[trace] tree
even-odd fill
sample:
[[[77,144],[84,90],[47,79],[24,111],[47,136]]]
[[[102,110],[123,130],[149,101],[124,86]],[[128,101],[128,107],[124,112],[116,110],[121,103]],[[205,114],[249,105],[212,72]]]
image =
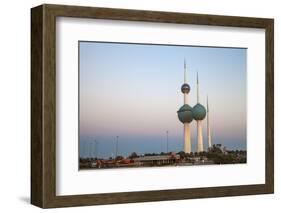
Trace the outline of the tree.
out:
[[[128,157],[131,159],[139,157],[138,156],[136,152],[132,152],[130,156]]]
[[[114,159],[117,160],[123,160],[125,158],[122,156],[118,156]]]
[[[186,156],[185,152],[181,151],[177,153],[180,155],[180,159],[184,159]]]
[[[212,148],[212,149],[209,150],[210,153],[218,153],[216,154],[221,153],[222,153],[221,146],[221,144],[214,144]]]

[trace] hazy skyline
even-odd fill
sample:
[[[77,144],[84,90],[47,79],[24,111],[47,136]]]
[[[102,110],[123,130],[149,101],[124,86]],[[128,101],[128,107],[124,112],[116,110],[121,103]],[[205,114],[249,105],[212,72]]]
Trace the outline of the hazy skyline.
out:
[[[187,80],[191,88],[189,95],[189,105],[193,107],[196,103],[196,74],[198,70],[200,87],[200,103],[206,107],[206,97],[209,96],[210,119],[213,143],[220,143],[231,149],[246,149],[246,49],[236,48],[216,48],[206,47],[128,44],[92,42],[79,42],[80,55],[79,59],[80,101],[80,155],[85,156],[89,151],[89,145],[85,145],[87,142],[97,140],[99,144],[99,157],[108,157],[115,154],[115,144],[116,136],[119,135],[119,154],[127,155],[134,151],[138,153],[166,151],[166,131],[169,130],[169,151],[181,151],[183,144],[183,126],[177,118],[177,111],[183,104],[183,95],[180,89],[183,82],[184,71],[183,62],[185,57],[187,65]],[[192,151],[195,151],[196,143],[196,122],[192,121],[191,128]],[[206,118],[203,123],[204,148],[207,149],[206,130]]]

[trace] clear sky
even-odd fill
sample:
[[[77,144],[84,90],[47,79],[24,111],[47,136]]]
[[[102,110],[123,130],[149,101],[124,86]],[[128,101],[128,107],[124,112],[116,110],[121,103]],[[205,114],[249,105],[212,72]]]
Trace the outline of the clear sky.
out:
[[[109,157],[115,155],[115,146],[116,136],[119,135],[119,145],[118,154],[127,155],[134,151],[140,154],[147,152],[157,152],[166,151],[166,131],[169,130],[169,151],[181,151],[183,147],[183,124],[178,120],[177,111],[183,104],[183,95],[180,89],[184,79],[184,58],[186,59],[187,69],[187,81],[191,88],[189,95],[189,105],[193,107],[196,103],[196,73],[199,73],[200,95],[200,103],[206,106],[206,97],[209,96],[210,121],[213,143],[220,143],[230,149],[246,149],[246,99],[247,95],[246,84],[246,58],[247,50],[239,48],[226,48],[160,45],[138,44],[128,44],[93,42],[79,42],[79,79],[80,89],[79,98],[80,134],[79,138],[80,156],[84,156],[95,153],[94,147],[91,142],[98,141],[98,157]],[[196,121],[192,121],[191,128],[192,151],[196,150]],[[203,122],[203,131],[204,149],[207,149],[206,118]]]

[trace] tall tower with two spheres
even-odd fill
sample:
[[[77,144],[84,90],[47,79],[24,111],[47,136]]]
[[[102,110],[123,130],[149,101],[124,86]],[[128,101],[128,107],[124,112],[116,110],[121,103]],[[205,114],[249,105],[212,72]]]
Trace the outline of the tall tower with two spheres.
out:
[[[187,85],[187,72],[186,63],[184,59],[184,83],[181,88],[181,92],[183,93],[184,100],[184,104],[178,111],[178,117],[180,121],[184,124],[184,145],[183,149],[185,153],[190,153],[191,151],[191,146],[190,129],[190,125],[188,125],[192,122],[193,118],[192,108],[189,104],[188,106],[188,95],[190,91],[190,87],[188,83]]]

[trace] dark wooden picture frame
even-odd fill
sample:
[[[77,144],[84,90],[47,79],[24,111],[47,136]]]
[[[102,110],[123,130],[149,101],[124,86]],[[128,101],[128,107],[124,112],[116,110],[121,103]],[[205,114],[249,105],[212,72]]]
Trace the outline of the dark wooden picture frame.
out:
[[[75,206],[123,203],[141,202],[198,198],[245,195],[274,193],[274,19],[239,17],[163,12],[118,9],[86,7],[55,5],[42,5],[31,9],[31,204],[44,208]],[[79,195],[59,196],[56,195],[56,65],[56,17],[69,17],[137,21],[166,23],[237,27],[258,28],[265,29],[266,58],[265,56],[266,66],[266,104],[266,115],[265,122],[266,128],[265,145],[265,184],[226,186],[201,188],[130,192]]]

